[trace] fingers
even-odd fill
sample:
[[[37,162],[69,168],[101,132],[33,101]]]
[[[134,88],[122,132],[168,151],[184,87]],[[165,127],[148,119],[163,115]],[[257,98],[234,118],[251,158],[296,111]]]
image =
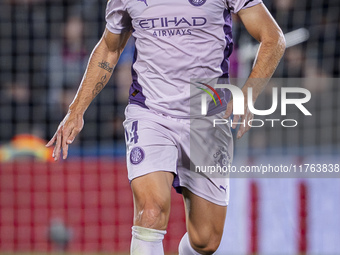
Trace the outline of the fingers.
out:
[[[62,151],[62,155],[63,159],[66,159],[68,155],[68,150],[69,144],[71,144],[74,140],[79,131],[78,129],[74,128],[70,132],[68,129],[62,130],[62,128],[59,128],[56,133],[53,137],[46,145],[47,147],[52,146],[55,141],[56,143],[52,156],[56,162],[60,157]]]
[[[245,101],[245,104],[246,114],[241,116],[242,115],[234,115],[234,116],[231,122],[233,130],[234,129],[236,129],[238,125],[240,125],[239,129],[237,133],[237,137],[238,139],[242,137],[246,132],[250,130],[251,127],[249,123],[253,118],[253,114],[249,111],[247,103]],[[233,111],[233,102],[232,100],[228,103],[227,108],[224,117],[226,119],[230,117]]]
[[[249,131],[251,127],[249,123],[253,118],[253,113],[252,115],[249,111],[245,116],[242,116],[242,118],[241,123],[245,123],[244,124],[240,125],[240,127],[237,133],[237,138],[240,139],[245,133]]]
[[[239,121],[241,117],[241,115],[234,115],[234,117],[232,121],[232,128],[235,129],[236,129],[236,128],[239,123]],[[243,120],[243,117],[242,118]]]
[[[68,154],[68,144],[67,142],[69,138],[71,132],[67,129],[64,129],[62,133],[62,145],[63,155],[63,159],[66,159]]]
[[[66,159],[68,155],[68,149],[69,145],[73,142],[75,138],[80,131],[80,129],[76,128],[72,128],[72,130],[70,131],[66,129],[61,133],[63,133],[62,144],[63,155],[63,159]]]
[[[44,146],[49,147],[51,147],[54,143],[56,140],[56,133],[55,133],[51,140]]]
[[[55,145],[52,156],[56,162],[61,157],[61,153],[63,159],[66,159],[68,155],[68,150],[69,144],[71,144],[75,138],[77,134],[81,131],[82,128],[84,123],[82,117],[82,115],[75,115],[70,117],[70,114],[68,113],[60,124],[57,131],[53,137],[46,145],[47,147],[52,146],[55,142]]]
[[[68,138],[66,142],[68,144],[74,143],[73,142],[75,138],[79,132],[79,130],[78,130],[75,128],[74,128]]]
[[[253,114],[249,112],[248,111],[246,115],[234,115],[233,119],[231,123],[232,124],[231,128],[236,129],[238,125],[240,125],[239,129],[237,133],[237,137],[238,139],[242,137],[246,132],[250,130],[251,126],[249,125],[249,121],[253,119]]]
[[[226,119],[230,117],[233,111],[233,102],[232,100],[228,103],[227,107],[224,117]],[[235,129],[237,127],[238,123],[238,122],[241,117],[240,115],[234,115],[232,122],[232,128]]]
[[[243,136],[245,132],[245,127],[248,125],[244,124],[245,125],[241,124],[239,129],[237,133],[237,139],[239,139]],[[244,115],[241,120],[242,123],[244,120]]]
[[[61,150],[62,136],[62,134],[61,129],[58,129],[56,138],[56,143],[52,156],[56,162],[59,159]]]
[[[232,113],[233,109],[233,105],[232,100],[228,103],[227,107],[224,117],[226,119],[230,117]]]

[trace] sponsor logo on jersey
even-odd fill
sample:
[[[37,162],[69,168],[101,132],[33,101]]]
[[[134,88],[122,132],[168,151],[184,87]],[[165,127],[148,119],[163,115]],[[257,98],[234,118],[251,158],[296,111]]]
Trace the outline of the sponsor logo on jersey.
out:
[[[190,27],[195,27],[204,26],[208,20],[204,17],[192,17],[188,18],[182,17],[159,17],[161,18],[157,18],[143,19],[139,21],[139,25],[142,29],[169,28],[182,26],[184,25]]]
[[[146,30],[153,29],[152,36],[159,37],[167,37],[175,36],[192,35],[192,30],[191,28],[204,26],[207,22],[207,18],[203,17],[160,17],[159,18],[141,19],[138,23],[141,28]]]
[[[145,156],[145,154],[142,148],[138,147],[134,147],[131,151],[130,156],[130,162],[135,165],[136,165],[143,161],[143,160]]]
[[[205,0],[189,0],[189,3],[193,5],[194,6],[201,6],[207,1]]]
[[[181,35],[179,36],[186,35],[190,35],[192,34],[192,30],[190,29],[162,29],[160,30],[156,30],[153,32],[153,36],[157,37],[161,37],[168,36],[168,37],[172,36],[176,36]]]

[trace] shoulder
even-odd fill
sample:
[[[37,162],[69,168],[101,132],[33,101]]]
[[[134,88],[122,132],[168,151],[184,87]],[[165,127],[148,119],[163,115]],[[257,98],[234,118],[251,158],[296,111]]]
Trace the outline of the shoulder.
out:
[[[254,6],[258,4],[262,3],[262,0],[226,0],[226,4],[228,9],[232,12],[234,13],[238,13],[240,10]]]
[[[107,10],[124,10],[125,2],[124,0],[108,0],[107,3]]]

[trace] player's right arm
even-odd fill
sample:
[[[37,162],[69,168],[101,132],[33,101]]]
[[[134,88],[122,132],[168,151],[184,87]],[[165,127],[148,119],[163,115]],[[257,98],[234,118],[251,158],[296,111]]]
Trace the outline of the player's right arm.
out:
[[[48,142],[46,146],[49,147],[55,143],[55,147],[52,155],[55,161],[59,159],[62,151],[63,159],[67,159],[68,150],[68,146],[72,143],[76,136],[82,129],[84,124],[83,117],[86,110],[92,101],[99,93],[108,82],[114,69],[131,33],[130,31],[123,32],[120,34],[113,34],[106,28],[102,37],[92,52],[89,62],[80,85],[66,115],[59,125],[57,130],[52,139]]]

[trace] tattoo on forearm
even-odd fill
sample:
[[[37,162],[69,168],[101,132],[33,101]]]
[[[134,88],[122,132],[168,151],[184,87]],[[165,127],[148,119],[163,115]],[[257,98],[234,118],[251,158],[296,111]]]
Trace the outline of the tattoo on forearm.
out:
[[[104,62],[106,61],[102,60],[103,61],[98,63],[98,67],[99,67],[109,72],[110,73],[112,73],[113,69],[113,67],[110,67],[110,66],[109,62]]]
[[[101,81],[97,83],[93,91],[92,92],[93,98],[97,96],[103,88],[105,85],[107,79],[107,75],[105,73],[105,75],[101,77]]]

